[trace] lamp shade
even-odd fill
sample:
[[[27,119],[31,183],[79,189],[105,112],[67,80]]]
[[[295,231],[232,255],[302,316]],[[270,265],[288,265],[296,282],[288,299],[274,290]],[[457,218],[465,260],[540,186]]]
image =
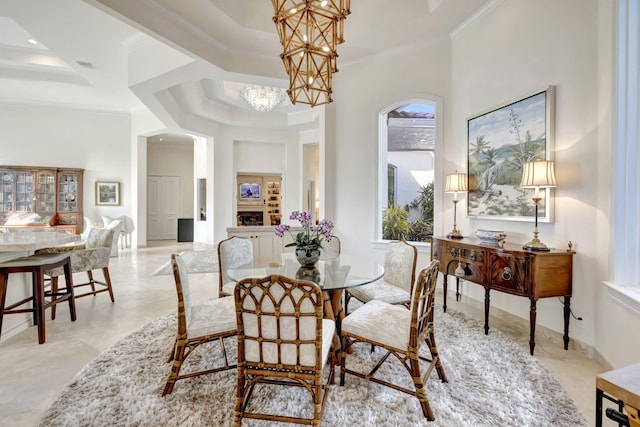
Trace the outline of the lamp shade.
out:
[[[447,175],[446,179],[445,192],[450,193],[467,192],[467,175],[463,173],[455,173]]]
[[[554,161],[535,161],[533,162],[528,162],[523,164],[522,178],[521,180],[520,187],[527,188],[544,188],[557,187],[554,168]]]

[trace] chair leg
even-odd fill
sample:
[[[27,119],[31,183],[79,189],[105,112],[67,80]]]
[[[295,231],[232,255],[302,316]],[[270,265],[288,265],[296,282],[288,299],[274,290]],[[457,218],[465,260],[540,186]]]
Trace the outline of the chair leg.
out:
[[[173,364],[163,391],[162,396],[172,393],[175,384],[179,377],[179,373],[185,357],[185,345],[182,343],[176,343],[176,347],[174,353]]]
[[[65,276],[65,282],[67,295],[67,299],[69,306],[70,315],[71,321],[76,321],[76,317],[75,296],[74,294],[72,270],[70,260],[65,264],[64,264],[63,268]],[[52,314],[55,309],[57,304],[53,304],[52,309]],[[56,287],[55,291],[57,292],[57,276],[56,279]],[[53,289],[53,279],[52,281],[52,291]]]
[[[447,377],[443,366],[440,358],[435,339],[435,335],[432,331],[429,335],[427,342],[428,347],[430,350],[432,360],[435,361],[435,365],[438,376],[442,382],[449,382]]]
[[[90,269],[87,273],[92,292],[95,296],[95,283],[92,272]]]
[[[53,276],[52,278],[51,276],[51,285],[50,283],[52,295],[53,294],[57,293],[58,289],[58,278],[57,276]],[[56,304],[51,305],[51,319],[54,320],[56,316]],[[56,297],[51,297],[54,298]]]
[[[411,375],[414,382],[415,388],[415,393],[420,403],[424,416],[430,421],[434,421],[435,417],[429,403],[420,371],[419,360],[417,357],[413,358],[413,356],[410,360]]]
[[[38,340],[39,344],[43,344],[46,340],[46,336],[44,316],[44,271],[39,268],[33,273],[35,283],[33,305],[34,303],[34,313],[38,330]]]
[[[0,336],[2,331],[2,325],[5,307],[8,279],[8,273],[4,270],[0,275]]]
[[[344,301],[345,299],[344,306],[344,315],[346,316],[349,314],[348,309],[348,304],[350,300],[350,295],[348,291],[345,291],[344,294]]]
[[[102,269],[105,280],[110,297],[111,301],[114,302],[114,297],[108,267],[105,267]]]

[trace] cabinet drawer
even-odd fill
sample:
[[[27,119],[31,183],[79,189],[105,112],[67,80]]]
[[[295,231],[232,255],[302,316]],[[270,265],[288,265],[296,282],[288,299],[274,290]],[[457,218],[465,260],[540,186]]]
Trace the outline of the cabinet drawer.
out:
[[[526,260],[522,257],[517,257],[508,253],[492,253],[490,256],[490,285],[494,288],[498,288],[507,292],[523,295],[528,295],[526,276]]]
[[[447,249],[446,259],[450,261],[448,274],[454,275],[459,261],[464,271],[464,275],[456,276],[465,280],[480,284],[484,283],[485,261],[485,254],[483,250],[470,249],[464,247],[450,246]]]

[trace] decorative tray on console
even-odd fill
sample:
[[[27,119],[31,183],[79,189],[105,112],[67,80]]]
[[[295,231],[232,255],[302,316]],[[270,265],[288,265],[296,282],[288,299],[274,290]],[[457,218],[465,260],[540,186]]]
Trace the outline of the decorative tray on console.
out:
[[[507,235],[504,231],[500,230],[490,230],[478,229],[475,234],[478,239],[484,244],[489,244],[496,245],[505,239]]]

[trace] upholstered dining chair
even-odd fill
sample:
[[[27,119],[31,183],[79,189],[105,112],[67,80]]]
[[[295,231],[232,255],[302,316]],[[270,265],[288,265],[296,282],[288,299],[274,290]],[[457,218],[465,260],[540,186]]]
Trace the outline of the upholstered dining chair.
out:
[[[340,255],[341,251],[341,244],[340,239],[336,236],[332,236],[331,240],[324,240],[322,244],[322,250],[324,253],[322,258],[329,259],[336,258]]]
[[[379,280],[370,284],[345,290],[345,313],[348,313],[348,308],[349,300],[353,297],[364,303],[374,300],[378,300],[393,304],[402,304],[408,306],[410,302],[415,274],[417,259],[417,250],[415,246],[411,245],[404,241],[398,241],[389,243],[385,252],[384,269],[384,276]]]
[[[433,260],[429,266],[420,271],[412,298],[410,310],[403,306],[390,304],[379,300],[372,300],[345,317],[341,325],[341,335],[342,343],[340,384],[344,386],[346,373],[395,389],[416,397],[420,403],[424,416],[432,422],[435,418],[425,390],[425,383],[435,368],[441,381],[448,382],[445,371],[440,358],[435,339],[434,313],[435,291],[438,273],[439,261]],[[387,350],[385,354],[369,373],[365,374],[346,367],[347,348],[358,342],[367,343]],[[407,370],[414,382],[414,391],[375,376],[374,375],[390,355],[394,355]],[[419,354],[423,344],[429,353],[429,358]],[[423,374],[420,365],[421,360],[430,364]]]
[[[223,338],[235,336],[237,330],[234,303],[233,297],[216,298],[197,305],[192,304],[187,270],[184,262],[180,255],[172,254],[171,261],[176,287],[178,301],[177,324],[177,335],[168,361],[173,363],[163,391],[162,396],[172,393],[176,382],[183,379],[222,371],[235,368],[236,364],[229,363]],[[185,360],[199,345],[219,340],[224,361],[222,366],[210,369],[180,374],[181,368]]]
[[[253,247],[250,239],[236,236],[233,236],[219,242],[217,251],[218,253],[219,275],[219,296],[232,296],[236,282],[228,276],[226,270],[229,269],[249,267],[253,267]]]
[[[75,292],[75,299],[96,294],[107,292],[114,303],[114,297],[111,280],[108,268],[112,246],[116,243],[113,237],[116,230],[112,229],[103,229],[91,228],[83,245],[61,246],[39,250],[35,254],[48,253],[57,253],[68,252],[70,256],[72,273],[87,273],[87,281],[74,281],[74,289],[83,288],[84,293]],[[58,276],[64,276],[64,270],[60,267],[45,271],[45,275],[51,279],[51,292],[58,292]],[[94,274],[94,270],[101,270],[104,280],[97,280]],[[52,319],[55,318],[55,305],[51,310]]]
[[[238,376],[235,412],[235,425],[240,426],[243,418],[259,419],[319,426],[329,389],[328,384],[333,381],[334,364],[330,362],[327,384],[323,385],[323,369],[328,359],[329,350],[335,333],[335,321],[323,318],[323,300],[321,288],[311,281],[297,280],[274,274],[263,278],[252,278],[239,281],[235,288],[235,299],[238,330]],[[313,405],[312,417],[266,413],[247,409],[256,384],[295,386],[301,386],[310,393]]]

